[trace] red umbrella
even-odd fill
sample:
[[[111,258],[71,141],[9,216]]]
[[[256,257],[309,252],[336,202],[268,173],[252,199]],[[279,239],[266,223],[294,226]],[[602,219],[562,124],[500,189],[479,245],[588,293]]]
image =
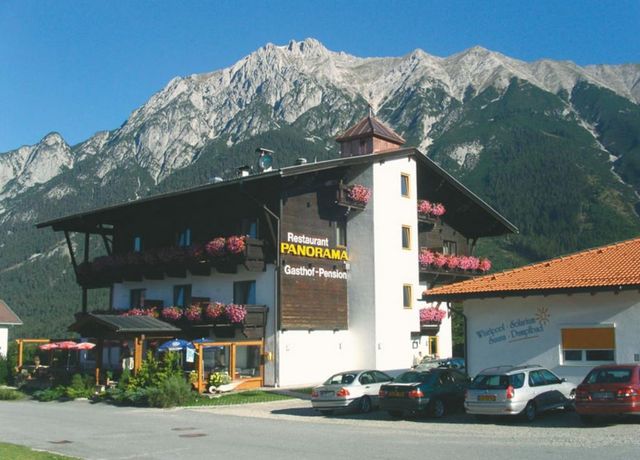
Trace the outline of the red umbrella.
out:
[[[39,349],[46,351],[54,350],[54,349],[58,348],[57,344],[55,343],[46,343],[39,346]]]
[[[88,350],[93,349],[96,345],[92,343],[88,342],[83,342],[76,344],[76,345],[75,349],[80,350]]]
[[[77,345],[78,345],[76,342],[72,341],[62,341],[60,342],[56,342],[55,345],[57,345],[56,349],[69,350],[76,349]]]

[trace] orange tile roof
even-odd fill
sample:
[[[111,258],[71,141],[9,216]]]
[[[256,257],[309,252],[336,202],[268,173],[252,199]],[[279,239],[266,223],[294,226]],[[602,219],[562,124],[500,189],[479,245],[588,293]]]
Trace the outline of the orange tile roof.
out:
[[[430,289],[423,294],[424,300],[447,300],[496,296],[523,295],[525,291],[536,291],[543,293],[550,291],[565,290],[585,291],[629,287],[640,287],[640,237],[634,239],[588,250],[566,256],[457,283]]]

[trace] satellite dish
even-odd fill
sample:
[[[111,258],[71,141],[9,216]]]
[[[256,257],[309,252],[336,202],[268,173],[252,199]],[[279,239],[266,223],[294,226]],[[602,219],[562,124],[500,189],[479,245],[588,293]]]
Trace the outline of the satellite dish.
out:
[[[258,169],[263,172],[271,170],[273,165],[273,151],[263,148],[259,148],[255,151],[261,154],[258,159]]]

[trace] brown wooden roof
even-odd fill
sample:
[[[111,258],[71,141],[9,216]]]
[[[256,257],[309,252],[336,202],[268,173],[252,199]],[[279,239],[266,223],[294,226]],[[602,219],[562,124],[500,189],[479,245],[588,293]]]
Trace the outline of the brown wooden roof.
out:
[[[426,301],[447,300],[539,294],[547,294],[555,292],[574,291],[619,290],[626,288],[640,288],[640,237],[634,239],[592,249],[534,264],[428,290],[423,296]]]
[[[23,323],[20,318],[16,315],[2,299],[0,299],[0,324],[7,325],[22,325]]]
[[[361,120],[336,139],[337,142],[343,142],[349,140],[373,136],[381,138],[402,146],[406,141],[394,131],[374,116],[369,115],[361,119]]]

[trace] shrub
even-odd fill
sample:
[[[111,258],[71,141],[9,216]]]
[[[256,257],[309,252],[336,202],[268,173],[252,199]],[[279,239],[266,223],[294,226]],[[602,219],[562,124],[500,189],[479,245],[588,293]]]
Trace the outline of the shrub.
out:
[[[186,382],[182,376],[176,375],[172,375],[167,378],[157,386],[149,388],[147,392],[149,406],[167,408],[185,404],[191,399],[191,390],[190,385]]]
[[[91,377],[87,375],[85,376],[78,374],[74,374],[72,378],[69,386],[65,388],[65,392],[66,396],[73,399],[78,398],[86,397],[87,398],[92,396],[93,392],[93,381]]]
[[[61,399],[62,397],[66,395],[66,390],[64,386],[57,386],[55,387],[37,391],[32,394],[33,398],[39,401],[44,402],[52,401]]]
[[[214,372],[209,375],[209,386],[219,387],[219,386],[231,383],[231,379],[227,372]]]
[[[7,384],[9,383],[10,371],[10,367],[8,359],[3,356],[0,356],[0,385]]]
[[[25,396],[24,395],[23,393],[9,388],[0,388],[0,400],[16,400],[21,399]]]

